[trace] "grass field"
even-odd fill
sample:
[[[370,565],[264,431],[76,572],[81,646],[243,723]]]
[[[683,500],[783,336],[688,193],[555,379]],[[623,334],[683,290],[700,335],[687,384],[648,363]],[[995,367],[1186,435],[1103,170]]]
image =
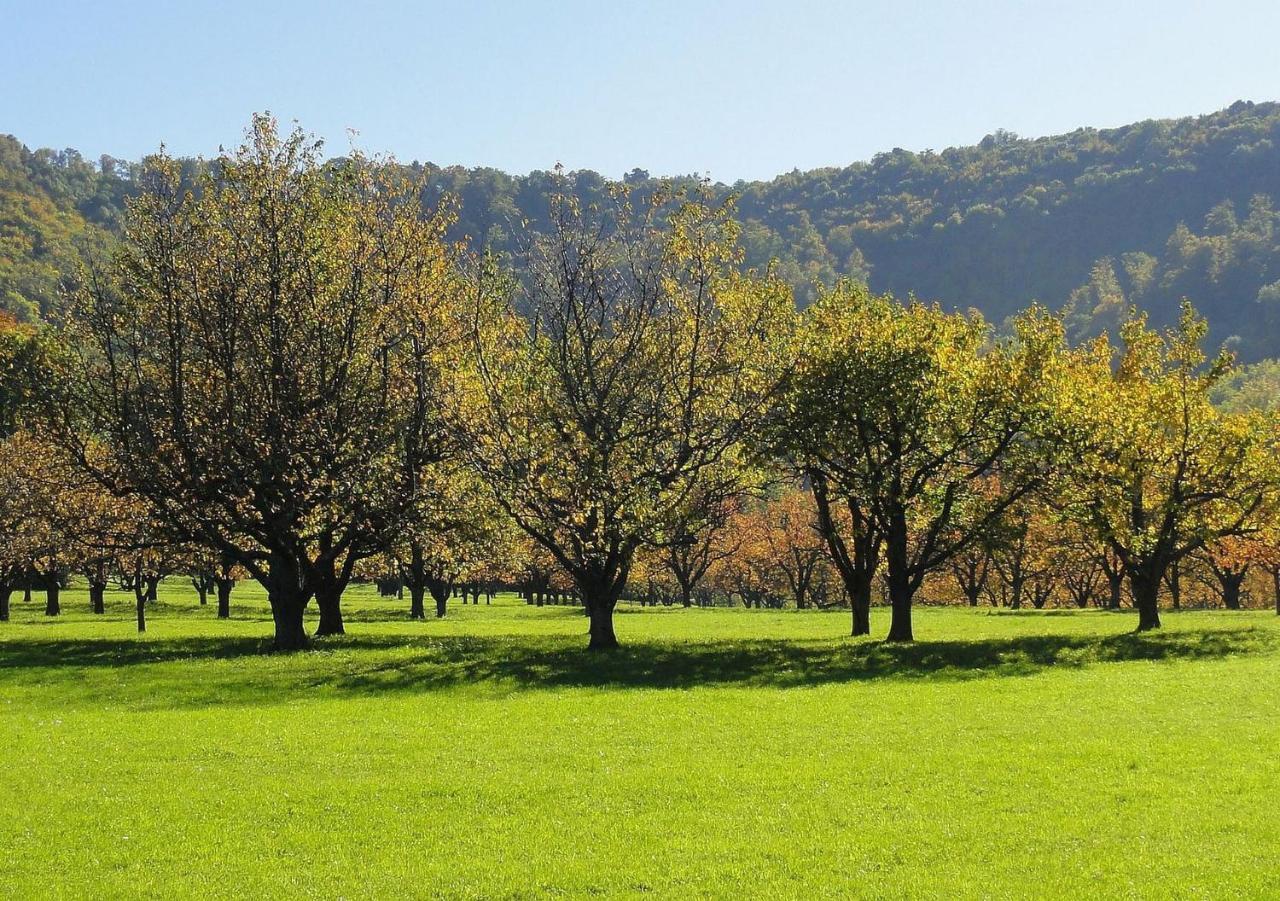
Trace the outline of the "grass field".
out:
[[[446,621],[408,622],[400,605],[356,588],[348,599],[348,636],[291,657],[264,654],[271,627],[261,594],[250,584],[236,588],[234,620],[221,623],[182,586],[169,584],[140,638],[133,631],[131,596],[110,595],[107,617],[92,617],[82,591],[64,594],[64,616],[51,622],[15,597],[13,622],[0,625],[0,894],[4,898],[153,896],[533,897],[546,894],[757,897],[1276,896],[1280,891],[1280,619],[1271,613],[1168,614],[1162,634],[1136,637],[1131,615],[1096,612],[1054,614],[922,609],[914,647],[845,638],[845,613],[624,609],[617,620],[624,651],[604,658],[586,655],[583,616],[574,608],[530,608],[505,595],[490,607],[452,606]],[[884,632],[888,614],[875,610],[872,629]]]

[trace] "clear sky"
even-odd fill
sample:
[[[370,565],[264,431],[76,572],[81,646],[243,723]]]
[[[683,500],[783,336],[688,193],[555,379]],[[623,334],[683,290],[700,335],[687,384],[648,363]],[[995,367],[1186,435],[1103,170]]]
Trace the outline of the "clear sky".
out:
[[[94,158],[103,153],[134,159],[164,143],[178,155],[210,154],[238,140],[252,111],[269,110],[326,138],[335,154],[347,149],[347,129],[356,129],[363,149],[445,164],[490,165],[518,173],[562,163],[617,175],[638,166],[657,174],[702,172],[724,182],[859,160],[895,146],[919,150],[972,143],[1000,127],[1029,136],[1216,110],[1238,99],[1280,99],[1280,0],[1025,2],[870,0],[583,2],[323,2],[319,0],[182,2],[0,0],[0,128],[32,146],[73,147]]]

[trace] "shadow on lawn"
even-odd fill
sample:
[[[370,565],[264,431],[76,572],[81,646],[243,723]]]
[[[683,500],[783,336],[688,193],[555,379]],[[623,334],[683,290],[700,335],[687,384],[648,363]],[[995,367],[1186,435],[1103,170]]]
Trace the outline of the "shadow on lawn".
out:
[[[1028,675],[1051,668],[1124,661],[1196,660],[1273,651],[1280,647],[1280,635],[1269,629],[1239,629],[1100,636],[1056,635],[922,642],[903,646],[852,640],[774,640],[634,643],[610,654],[588,654],[580,638],[520,638],[363,636],[321,640],[315,653],[269,655],[260,639],[193,638],[139,642],[99,640],[25,641],[0,644],[0,679],[144,707],[202,706],[225,703],[271,703],[308,699],[310,691],[338,695],[423,692],[472,685],[508,690],[569,687],[682,689],[708,685],[792,687],[881,679],[960,679]],[[179,672],[134,666],[180,660],[234,660],[237,664]],[[82,669],[79,678],[51,679],[49,669]]]

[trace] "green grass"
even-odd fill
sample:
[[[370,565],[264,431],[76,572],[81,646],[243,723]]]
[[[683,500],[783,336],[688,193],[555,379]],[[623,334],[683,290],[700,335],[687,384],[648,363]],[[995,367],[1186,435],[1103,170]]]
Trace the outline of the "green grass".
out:
[[[575,608],[529,608],[507,596],[491,607],[452,605],[446,621],[408,622],[401,606],[357,588],[347,600],[349,635],[295,656],[265,654],[270,625],[260,592],[243,584],[234,595],[235,619],[221,623],[181,585],[165,585],[142,638],[133,631],[131,596],[111,595],[106,617],[90,616],[83,592],[66,592],[63,618],[46,622],[40,596],[0,629],[0,895],[7,898],[144,896],[505,897],[608,895],[779,897],[1274,896],[1280,889],[1280,620],[1274,614],[1203,612],[1168,615],[1162,634],[1135,637],[1131,615],[1099,612],[1019,615],[952,609],[920,609],[915,647],[848,639],[844,613],[625,609],[617,619],[624,650],[606,658],[585,654],[585,622]],[[888,616],[876,609],[873,628],[882,634]]]

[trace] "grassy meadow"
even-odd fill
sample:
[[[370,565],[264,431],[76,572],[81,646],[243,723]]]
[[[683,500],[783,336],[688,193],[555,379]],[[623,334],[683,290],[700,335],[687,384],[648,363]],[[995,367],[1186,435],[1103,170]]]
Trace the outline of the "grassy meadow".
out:
[[[847,612],[625,608],[618,615],[619,654],[587,655],[584,618],[577,608],[532,608],[504,594],[491,606],[452,605],[445,621],[408,622],[403,604],[359,586],[347,596],[347,635],[295,656],[266,654],[271,624],[260,590],[242,583],[233,596],[233,620],[221,622],[177,581],[163,584],[144,636],[135,634],[131,595],[109,594],[107,616],[91,616],[83,590],[64,592],[62,618],[46,620],[40,594],[0,628],[0,896],[7,898],[148,896],[484,897],[585,896],[719,897],[1257,897],[1280,894],[1280,618],[1264,612],[1167,614],[1160,634],[1134,636],[1132,613],[920,609],[914,647],[849,639]],[[883,635],[888,613],[877,608],[872,630]]]

